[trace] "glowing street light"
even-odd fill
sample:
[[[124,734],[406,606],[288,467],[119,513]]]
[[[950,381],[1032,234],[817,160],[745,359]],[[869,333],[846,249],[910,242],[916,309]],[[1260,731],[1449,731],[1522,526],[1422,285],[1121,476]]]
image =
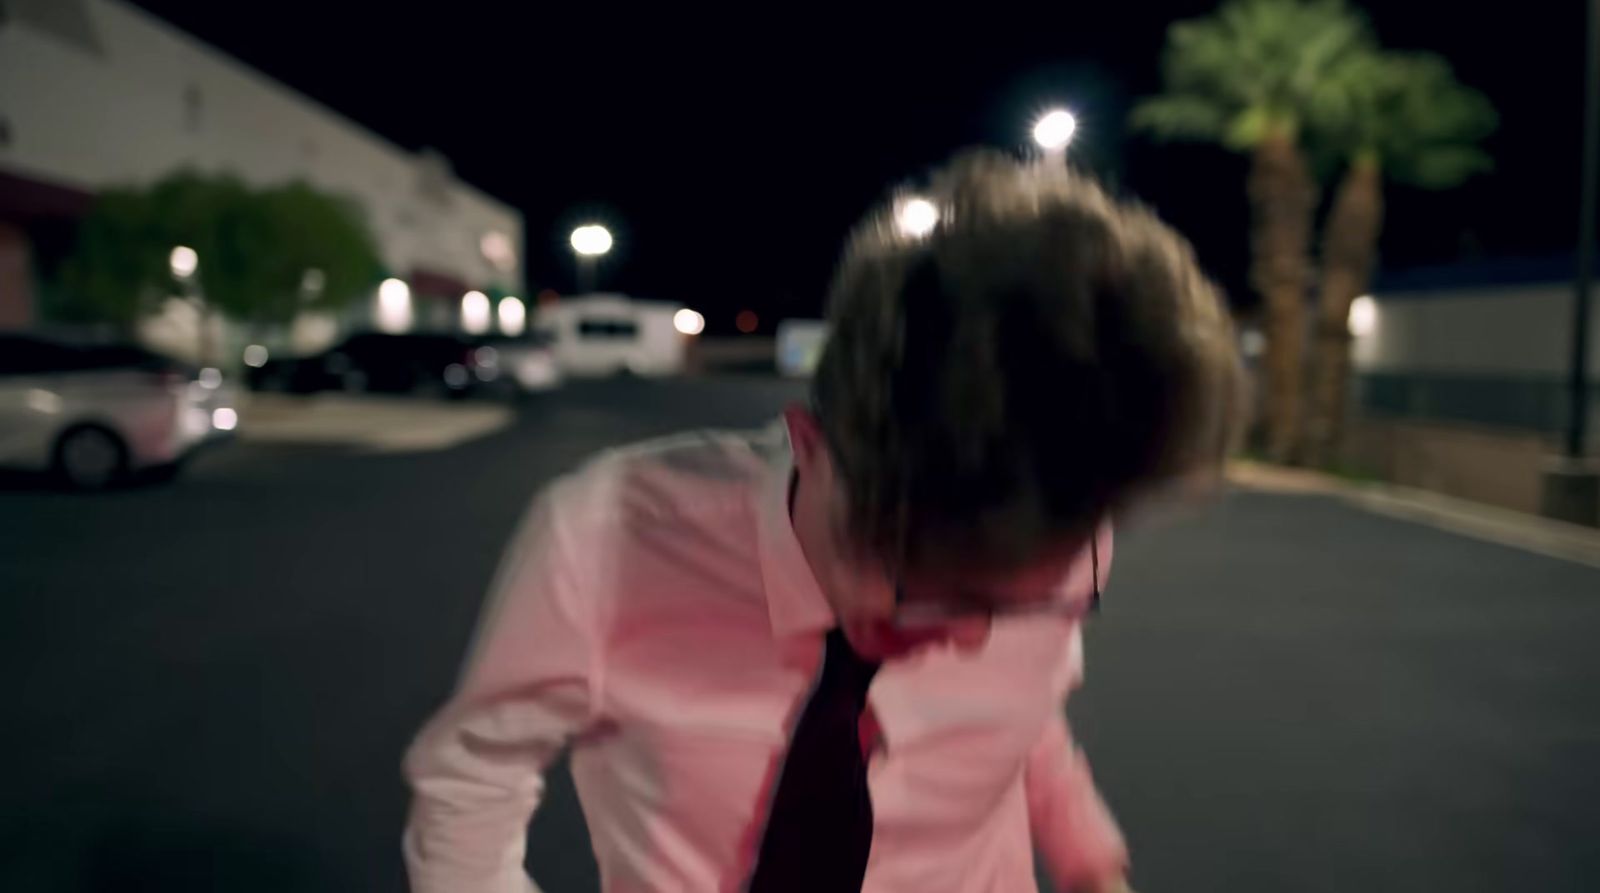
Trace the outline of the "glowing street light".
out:
[[[675,329],[680,333],[687,336],[695,336],[704,331],[705,323],[704,316],[699,312],[686,308],[681,308],[674,314],[673,321]]]
[[[928,199],[920,197],[911,197],[900,202],[895,212],[895,224],[901,234],[909,238],[921,238],[927,236],[938,224],[940,217],[939,209]]]
[[[522,335],[526,327],[526,307],[523,301],[514,296],[505,296],[499,303],[497,309],[498,320],[502,333],[508,336],[515,337]]]
[[[587,224],[574,229],[570,238],[571,246],[578,255],[585,257],[599,257],[609,252],[613,245],[612,235],[605,227],[597,224]]]
[[[613,246],[613,237],[607,228],[598,224],[585,224],[574,229],[570,237],[570,243],[577,256],[578,270],[578,290],[585,293],[594,291],[597,267],[600,258],[609,252]]]
[[[491,306],[489,298],[482,291],[472,290],[464,294],[461,301],[461,327],[469,334],[483,334],[489,330],[491,323]]]
[[[403,333],[410,329],[413,319],[411,290],[405,281],[395,278],[388,278],[381,283],[378,290],[375,320],[377,327],[384,332],[395,334]]]
[[[1347,323],[1349,333],[1355,337],[1364,337],[1371,334],[1376,329],[1378,318],[1378,307],[1373,297],[1369,295],[1362,295],[1352,300],[1349,310]]]
[[[169,254],[169,267],[173,275],[179,279],[188,279],[194,275],[198,267],[198,253],[189,246],[179,245],[172,248]]]
[[[1046,153],[1051,155],[1063,153],[1072,140],[1077,128],[1076,117],[1064,109],[1054,109],[1045,113],[1035,122],[1032,133],[1034,140]]]

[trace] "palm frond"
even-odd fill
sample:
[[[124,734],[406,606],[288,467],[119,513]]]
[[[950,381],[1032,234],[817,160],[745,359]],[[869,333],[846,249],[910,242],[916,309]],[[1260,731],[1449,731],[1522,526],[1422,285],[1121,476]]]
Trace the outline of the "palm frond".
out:
[[[1130,115],[1130,125],[1165,140],[1220,142],[1227,128],[1228,114],[1224,106],[1206,97],[1196,94],[1167,94],[1148,98],[1139,102]]]
[[[1492,160],[1478,146],[1497,126],[1498,116],[1486,96],[1459,83],[1445,59],[1430,53],[1392,52],[1345,60],[1330,77],[1312,122],[1316,143],[1339,154],[1374,153],[1392,177],[1427,188],[1447,188],[1492,167]]]
[[[1160,111],[1136,115],[1136,125],[1160,135],[1213,140],[1239,150],[1274,132],[1294,133],[1310,112],[1309,106],[1317,101],[1328,73],[1347,56],[1367,52],[1372,42],[1367,22],[1343,0],[1233,0],[1211,15],[1170,25],[1162,62],[1165,92],[1161,98],[1177,101],[1177,110],[1155,105]],[[1204,115],[1205,126],[1194,126],[1202,118],[1195,108],[1203,104],[1215,107]]]

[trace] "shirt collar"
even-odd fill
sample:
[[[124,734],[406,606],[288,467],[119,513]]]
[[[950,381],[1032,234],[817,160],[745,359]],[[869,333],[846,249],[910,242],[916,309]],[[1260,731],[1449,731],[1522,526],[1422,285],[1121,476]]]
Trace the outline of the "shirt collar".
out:
[[[834,615],[803,552],[794,530],[789,507],[790,486],[794,471],[793,449],[787,422],[781,418],[770,427],[766,463],[755,495],[761,567],[773,634],[779,639],[798,634],[820,632],[834,625]]]

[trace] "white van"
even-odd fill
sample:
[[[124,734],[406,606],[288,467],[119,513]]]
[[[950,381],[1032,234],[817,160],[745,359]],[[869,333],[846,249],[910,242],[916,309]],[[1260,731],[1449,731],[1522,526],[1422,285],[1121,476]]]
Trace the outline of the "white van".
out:
[[[596,294],[565,298],[537,309],[534,326],[548,337],[557,365],[564,374],[581,377],[626,374],[655,377],[679,374],[684,366],[687,337],[676,329],[673,316],[684,307],[676,303],[635,300],[619,294]]]

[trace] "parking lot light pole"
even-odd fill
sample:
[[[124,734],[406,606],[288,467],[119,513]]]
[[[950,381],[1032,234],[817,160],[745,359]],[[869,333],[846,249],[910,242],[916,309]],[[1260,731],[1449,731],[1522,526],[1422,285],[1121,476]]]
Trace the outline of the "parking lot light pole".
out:
[[[1583,129],[1578,261],[1574,290],[1571,349],[1568,388],[1568,418],[1563,455],[1551,461],[1544,474],[1541,510],[1550,517],[1600,527],[1600,466],[1588,452],[1590,401],[1589,374],[1589,334],[1593,281],[1595,273],[1597,225],[1596,214],[1597,194],[1600,190],[1600,0],[1589,0],[1586,27],[1585,94]]]
[[[579,293],[590,293],[595,289],[598,261],[613,247],[613,237],[607,228],[598,224],[585,224],[574,229],[570,237],[570,243],[577,257],[578,289]]]

